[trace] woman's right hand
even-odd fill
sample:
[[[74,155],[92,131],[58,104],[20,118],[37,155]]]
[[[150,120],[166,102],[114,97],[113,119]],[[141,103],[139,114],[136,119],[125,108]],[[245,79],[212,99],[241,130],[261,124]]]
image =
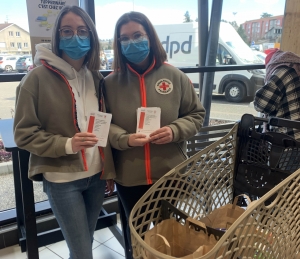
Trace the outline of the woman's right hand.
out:
[[[77,133],[73,136],[71,141],[72,145],[72,149],[74,153],[75,153],[83,149],[88,148],[94,147],[98,141],[98,139],[95,134],[91,133],[83,132],[79,132],[81,133]]]
[[[130,134],[128,141],[128,145],[132,147],[139,146],[143,146],[147,143],[148,143],[150,139],[145,135],[143,134],[138,133],[136,134]]]

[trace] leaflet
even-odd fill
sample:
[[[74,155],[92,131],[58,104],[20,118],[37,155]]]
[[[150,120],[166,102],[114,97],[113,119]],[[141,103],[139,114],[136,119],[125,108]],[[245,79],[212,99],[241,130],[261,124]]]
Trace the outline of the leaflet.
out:
[[[91,112],[89,118],[88,127],[87,132],[93,133],[97,136],[98,140],[97,144],[95,145],[98,146],[105,147],[107,144],[108,135],[111,121],[112,117],[112,114],[100,112]]]
[[[137,109],[137,127],[136,132],[144,134],[148,137],[153,132],[160,128],[161,112],[161,108],[157,107],[142,107]]]

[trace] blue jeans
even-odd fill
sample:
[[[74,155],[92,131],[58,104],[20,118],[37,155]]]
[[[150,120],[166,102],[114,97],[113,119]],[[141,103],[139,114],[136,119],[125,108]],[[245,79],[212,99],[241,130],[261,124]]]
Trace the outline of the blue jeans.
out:
[[[49,182],[44,178],[43,183],[44,191],[48,196],[49,202],[69,248],[70,252],[70,259],[92,259],[92,245],[94,232],[103,202],[105,191],[106,181],[100,179],[100,173],[87,178],[65,183],[57,183]]]

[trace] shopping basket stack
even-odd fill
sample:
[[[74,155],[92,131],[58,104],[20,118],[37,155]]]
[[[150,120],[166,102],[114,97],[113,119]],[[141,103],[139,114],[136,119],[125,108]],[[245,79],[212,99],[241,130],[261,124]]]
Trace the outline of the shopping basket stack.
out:
[[[174,168],[156,182],[138,202],[132,210],[129,221],[131,233],[133,253],[134,258],[154,258],[169,259],[174,257],[159,252],[151,247],[144,241],[145,233],[155,225],[165,219],[165,202],[177,208],[181,213],[175,212],[169,209],[169,217],[174,217],[178,222],[183,222],[186,216],[193,218],[197,216],[205,217],[215,209],[232,202],[235,194],[244,190],[241,186],[242,177],[237,177],[237,173],[244,176],[245,189],[251,196],[262,197],[251,203],[247,209],[224,234],[210,252],[196,259],[234,259],[256,258],[261,259],[294,259],[299,256],[300,244],[300,170],[290,174],[297,162],[297,155],[293,155],[294,145],[298,145],[287,137],[283,137],[284,148],[279,159],[280,163],[274,164],[272,150],[272,143],[278,143],[273,139],[264,139],[268,157],[261,164],[268,174],[272,174],[275,165],[275,175],[279,175],[274,181],[262,179],[253,173],[259,167],[258,163],[254,163],[255,170],[250,175],[244,173],[241,163],[246,163],[242,153],[243,149],[251,149],[252,145],[246,147],[241,138],[247,138],[249,142],[253,141],[251,134],[257,128],[251,124],[246,130],[245,125],[241,126],[243,117],[240,124],[236,124],[228,134],[207,147]],[[265,159],[259,155],[260,149],[256,146],[253,151],[259,159]],[[246,170],[250,171],[252,165],[247,165]],[[279,149],[280,144],[276,144],[273,149]],[[259,185],[253,184],[259,180]],[[292,157],[293,161],[285,158]],[[250,188],[260,189],[254,191]],[[284,177],[279,173],[284,172]],[[234,188],[236,183],[239,188]],[[250,179],[255,176],[254,181]],[[279,154],[275,152],[275,157]]]
[[[273,131],[260,133],[261,127],[256,126],[261,123],[262,119],[249,114],[244,114],[239,124],[238,135],[238,146],[235,166],[234,187],[234,195],[246,193],[250,196],[252,200],[262,196],[300,167],[300,142],[285,134],[276,132],[274,126],[279,131],[284,127],[300,129],[300,122],[273,117],[268,120],[268,127],[274,127]]]

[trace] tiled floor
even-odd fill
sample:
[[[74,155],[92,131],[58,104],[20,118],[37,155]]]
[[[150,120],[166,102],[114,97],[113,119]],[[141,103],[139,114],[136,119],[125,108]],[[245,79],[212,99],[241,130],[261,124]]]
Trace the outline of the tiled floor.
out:
[[[93,259],[125,259],[123,248],[108,228],[104,228],[95,232],[93,246]],[[39,259],[68,259],[69,255],[68,248],[65,241],[61,241],[44,247],[39,248]],[[5,248],[0,250],[0,259],[26,259],[26,253],[21,253],[19,245],[14,246]],[[118,226],[121,228],[119,217],[118,218]]]

